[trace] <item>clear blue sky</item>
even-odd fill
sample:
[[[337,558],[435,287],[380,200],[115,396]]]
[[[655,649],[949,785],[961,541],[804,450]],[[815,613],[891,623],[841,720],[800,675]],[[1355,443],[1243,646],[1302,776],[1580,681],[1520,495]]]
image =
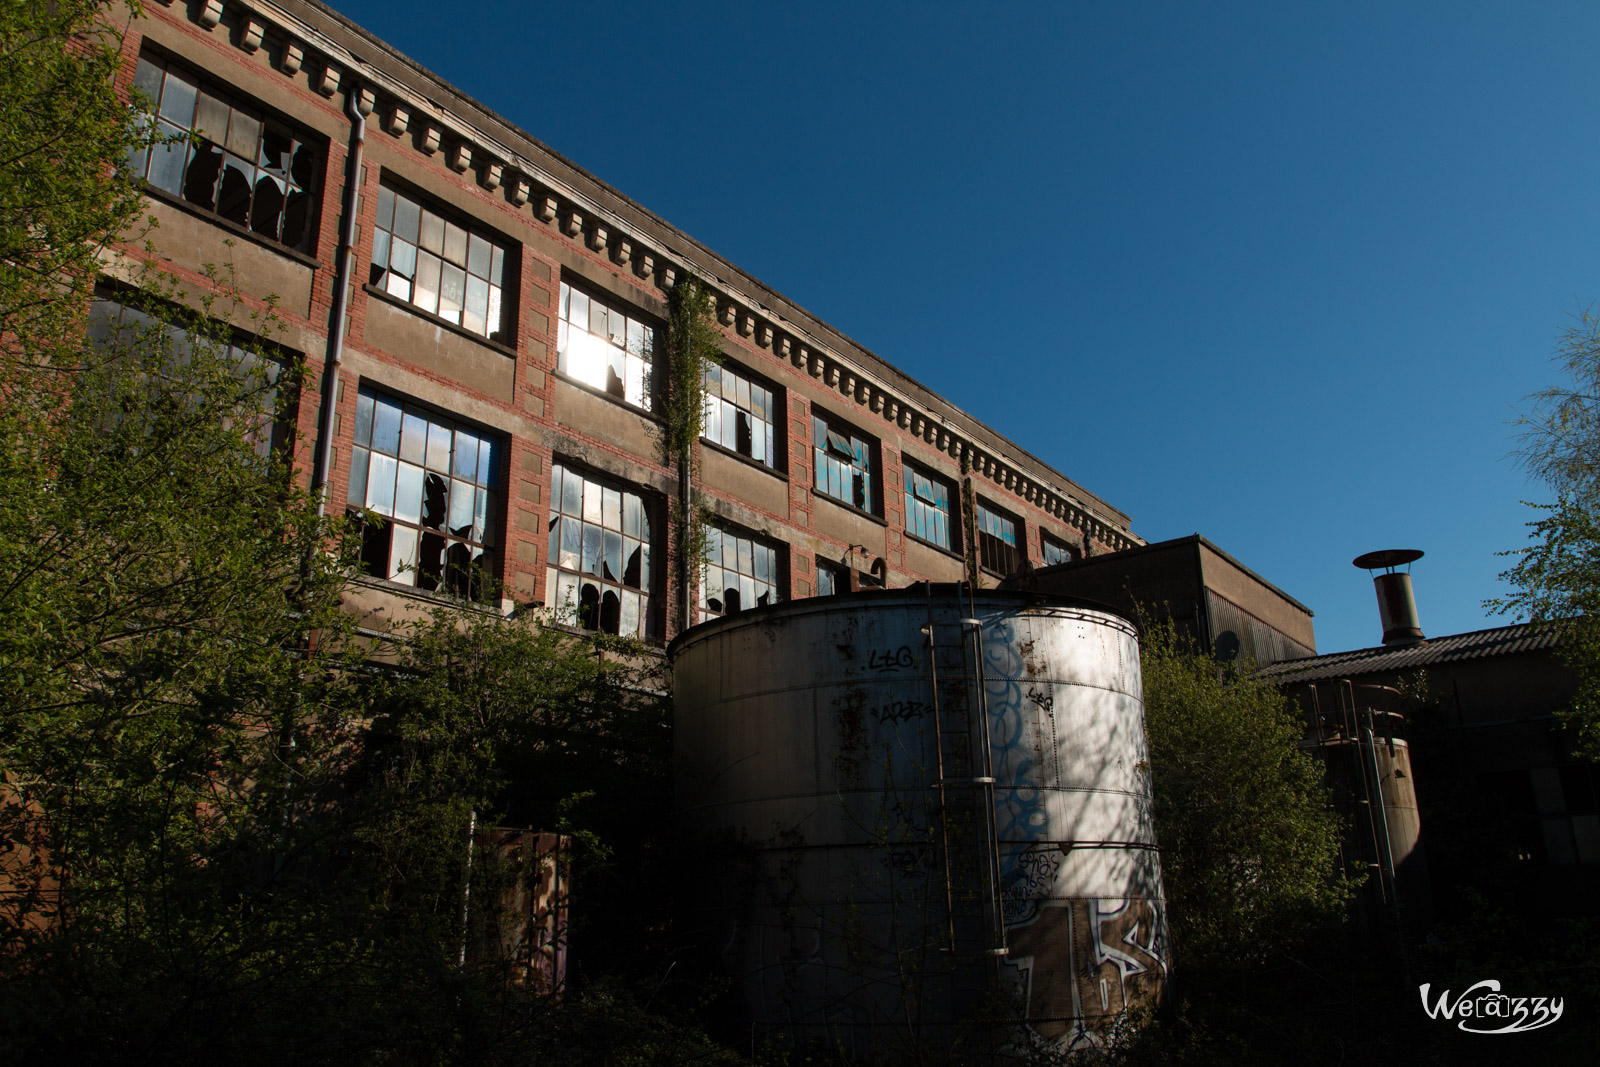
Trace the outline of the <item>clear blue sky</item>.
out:
[[[1319,651],[1375,645],[1380,637],[1371,582],[1349,560],[1370,548],[1423,548],[1413,574],[1424,630],[1438,636],[1492,625],[1480,602],[1498,592],[1499,551],[1524,543],[1525,499],[1541,496],[1507,458],[1520,398],[1557,380],[1549,358],[1562,325],[1600,296],[1600,4],[1053,3],[992,8],[969,4],[464,3],[450,10],[409,0],[336,0],[341,12],[1125,510],[1150,541],[1199,531],[1315,611]]]

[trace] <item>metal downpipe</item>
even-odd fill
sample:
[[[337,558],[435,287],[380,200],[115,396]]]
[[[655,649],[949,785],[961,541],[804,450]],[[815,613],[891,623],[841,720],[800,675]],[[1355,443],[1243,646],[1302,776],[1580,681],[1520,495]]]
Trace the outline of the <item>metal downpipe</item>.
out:
[[[353,153],[350,158],[334,286],[333,313],[333,328],[330,332],[318,433],[319,439],[313,483],[319,517],[326,514],[327,496],[333,462],[333,425],[348,311],[347,292],[351,283],[356,219],[364,152],[366,117],[361,108],[361,90],[354,85],[347,96],[347,110],[352,121]]]

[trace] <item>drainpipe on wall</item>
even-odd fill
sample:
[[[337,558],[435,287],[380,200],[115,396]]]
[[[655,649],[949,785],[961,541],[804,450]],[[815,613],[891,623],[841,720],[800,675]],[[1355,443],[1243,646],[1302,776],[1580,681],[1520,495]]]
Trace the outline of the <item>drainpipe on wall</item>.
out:
[[[346,106],[352,120],[353,153],[350,158],[350,176],[345,188],[343,223],[336,265],[333,311],[334,325],[330,333],[319,420],[318,441],[312,483],[317,499],[317,513],[320,518],[326,514],[327,487],[331,477],[335,400],[344,339],[347,305],[346,298],[355,228],[356,203],[359,192],[366,122],[362,107],[362,93],[358,87],[352,87]],[[274,858],[273,878],[278,878],[287,862],[287,851],[293,819],[293,763],[296,740],[295,730],[302,702],[300,687],[297,680],[290,710],[280,725],[278,751],[285,768],[280,846]],[[309,548],[301,563],[302,581],[310,574],[311,558]],[[307,650],[314,646],[317,635],[315,629],[303,635]]]
[[[326,514],[327,492],[333,460],[333,424],[338,383],[347,323],[347,292],[351,284],[357,205],[361,183],[366,123],[362,91],[354,85],[348,94],[347,109],[351,119],[353,148],[349,165],[349,179],[346,184],[343,217],[334,283],[333,315],[334,325],[330,333],[319,425],[319,442],[314,473],[313,489],[316,494],[318,515]]]

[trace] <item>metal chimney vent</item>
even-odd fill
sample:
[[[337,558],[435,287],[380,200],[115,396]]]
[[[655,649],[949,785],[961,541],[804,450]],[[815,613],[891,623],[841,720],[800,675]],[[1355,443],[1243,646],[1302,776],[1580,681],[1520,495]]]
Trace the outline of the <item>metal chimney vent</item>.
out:
[[[1383,645],[1400,646],[1422,643],[1425,639],[1420,625],[1409,571],[1396,571],[1397,567],[1406,566],[1425,555],[1420,549],[1391,549],[1366,553],[1353,560],[1353,565],[1371,572],[1381,568],[1384,572],[1373,575],[1383,632]]]

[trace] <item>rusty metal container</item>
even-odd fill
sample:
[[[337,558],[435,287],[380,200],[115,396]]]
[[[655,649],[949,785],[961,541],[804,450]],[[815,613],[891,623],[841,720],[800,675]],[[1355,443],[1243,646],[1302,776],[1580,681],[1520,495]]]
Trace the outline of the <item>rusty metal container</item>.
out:
[[[972,601],[951,585],[795,601],[704,624],[682,633],[669,648],[675,681],[677,788],[683,840],[694,867],[689,900],[705,942],[721,953],[748,1019],[760,1031],[802,1047],[815,1042],[856,1054],[889,1050],[917,1054],[973,1042],[989,1048],[1099,1044],[1132,1004],[1160,997],[1167,973],[1166,923],[1153,826],[1136,631],[1121,617],[1084,603],[1005,592],[979,592]]]

